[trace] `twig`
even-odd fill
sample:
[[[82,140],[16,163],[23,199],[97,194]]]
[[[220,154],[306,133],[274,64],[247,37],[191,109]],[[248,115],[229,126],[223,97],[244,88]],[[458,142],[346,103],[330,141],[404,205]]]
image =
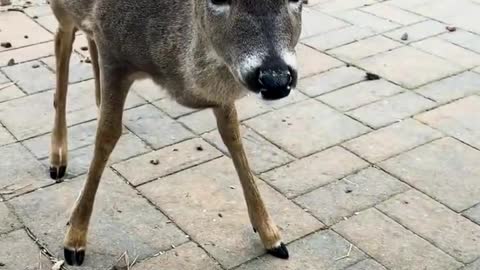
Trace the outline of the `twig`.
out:
[[[335,261],[342,260],[340,259],[348,258],[350,256],[352,248],[353,248],[353,244],[350,244],[350,246],[346,255],[336,258]]]
[[[15,85],[15,83],[13,82],[9,83],[8,83],[0,85],[0,90],[2,90],[7,88],[13,85]]]
[[[52,267],[52,270],[58,270],[62,269],[63,264],[64,266],[64,262],[63,260],[59,260],[61,261],[57,261]]]
[[[38,258],[38,269],[41,270],[42,270],[42,261],[41,263],[42,259],[42,253],[40,250]]]
[[[7,189],[11,186],[12,186],[16,183],[12,183],[8,184],[0,188],[0,190]]]
[[[0,195],[8,195],[13,194],[18,191],[23,189],[32,185],[33,184],[26,184],[28,185],[22,186],[22,187],[7,191],[4,192],[0,191]]]
[[[133,261],[129,266],[127,270],[131,270],[129,269],[134,266],[136,263],[139,257],[139,255],[137,255]]]

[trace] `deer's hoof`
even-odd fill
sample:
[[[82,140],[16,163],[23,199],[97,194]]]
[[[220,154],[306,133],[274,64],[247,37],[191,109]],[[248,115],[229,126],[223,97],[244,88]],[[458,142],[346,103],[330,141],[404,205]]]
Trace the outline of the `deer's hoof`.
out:
[[[64,250],[64,256],[65,260],[68,265],[77,265],[79,266],[83,264],[85,256],[85,250],[72,250],[71,248],[65,247]]]
[[[281,242],[279,246],[271,249],[268,249],[267,252],[273,256],[283,259],[288,259],[289,257],[289,253],[287,248],[283,242]]]
[[[50,177],[54,180],[58,182],[65,176],[66,172],[66,166],[64,165],[60,166],[51,166],[49,170],[50,172]]]

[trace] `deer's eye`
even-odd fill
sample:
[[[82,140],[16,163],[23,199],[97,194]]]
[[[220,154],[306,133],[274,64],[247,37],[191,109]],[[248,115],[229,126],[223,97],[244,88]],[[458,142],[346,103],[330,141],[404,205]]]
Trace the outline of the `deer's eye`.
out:
[[[230,2],[230,0],[210,0],[212,4],[217,5],[228,5]]]

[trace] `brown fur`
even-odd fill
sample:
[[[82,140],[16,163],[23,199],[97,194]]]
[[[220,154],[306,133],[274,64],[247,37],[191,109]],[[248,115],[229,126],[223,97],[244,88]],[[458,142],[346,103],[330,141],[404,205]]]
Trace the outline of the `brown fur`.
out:
[[[281,49],[292,53],[300,35],[300,4],[298,10],[291,10],[293,4],[286,0],[231,0],[230,16],[218,16],[205,0],[51,0],[51,6],[60,25],[55,38],[55,48],[57,63],[57,87],[55,95],[55,107],[56,111],[51,148],[52,177],[59,178],[67,164],[67,133],[65,116],[69,61],[76,29],[84,31],[87,35],[94,71],[96,100],[99,107],[99,117],[94,154],[84,187],[73,209],[64,242],[67,263],[82,264],[89,223],[99,182],[107,161],[121,134],[123,108],[128,91],[134,80],[139,77],[148,76],[165,89],[178,103],[195,108],[213,108],[222,138],[230,152],[243,188],[252,225],[258,232],[265,247],[269,250],[282,249],[279,231],[271,219],[262,200],[249,166],[242,144],[234,101],[245,93],[245,87],[237,70],[246,58],[256,52],[269,53],[269,57],[279,57]]]

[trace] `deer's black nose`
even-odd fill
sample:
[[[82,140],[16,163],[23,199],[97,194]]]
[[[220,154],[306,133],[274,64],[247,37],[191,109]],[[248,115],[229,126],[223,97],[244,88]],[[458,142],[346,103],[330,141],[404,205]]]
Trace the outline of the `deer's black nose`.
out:
[[[288,96],[294,83],[294,77],[292,73],[289,68],[281,68],[273,69],[269,68],[267,69],[260,69],[258,75],[258,82],[261,87],[260,91],[263,98],[269,100],[273,100],[282,98]]]

